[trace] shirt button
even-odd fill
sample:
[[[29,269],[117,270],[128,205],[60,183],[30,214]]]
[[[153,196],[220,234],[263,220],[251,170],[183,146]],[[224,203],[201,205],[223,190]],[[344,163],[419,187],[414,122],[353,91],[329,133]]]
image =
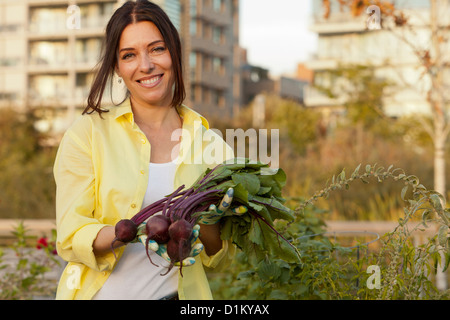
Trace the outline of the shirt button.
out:
[[[143,137],[141,140],[142,144],[145,144],[146,142],[146,141]]]
[[[132,203],[134,204],[131,204],[132,209],[133,208],[136,208],[136,204]]]
[[[140,173],[143,174],[146,172],[143,170],[141,170]]]

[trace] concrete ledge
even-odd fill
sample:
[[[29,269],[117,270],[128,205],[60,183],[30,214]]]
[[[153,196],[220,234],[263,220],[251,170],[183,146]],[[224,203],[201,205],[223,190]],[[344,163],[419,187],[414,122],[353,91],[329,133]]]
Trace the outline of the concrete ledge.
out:
[[[19,224],[22,221],[27,231],[26,235],[39,237],[44,236],[50,237],[53,229],[56,229],[56,220],[52,219],[0,219],[0,244],[3,244],[14,237],[12,233]]]

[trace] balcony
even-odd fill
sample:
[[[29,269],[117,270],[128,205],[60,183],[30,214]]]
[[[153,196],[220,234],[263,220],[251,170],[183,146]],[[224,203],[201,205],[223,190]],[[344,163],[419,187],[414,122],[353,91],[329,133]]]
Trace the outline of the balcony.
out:
[[[229,10],[227,8],[223,11],[215,11],[212,7],[204,6],[200,8],[198,9],[200,9],[197,13],[192,16],[196,18],[209,22],[215,25],[225,27],[230,26],[231,23],[233,18]]]
[[[230,86],[230,82],[229,78],[224,75],[220,75],[216,73],[212,72],[203,72],[200,77],[200,83],[203,85],[220,90],[225,90],[229,88]]]
[[[104,36],[104,32],[108,21],[110,17],[106,16],[99,16],[97,17],[90,17],[87,19],[82,19],[80,25],[80,29],[68,29],[66,23],[66,19],[49,21],[41,21],[30,24],[29,29],[28,38],[31,40],[50,40],[67,39],[72,34],[79,38],[101,37]]]
[[[338,68],[339,63],[337,59],[330,58],[326,59],[327,58],[320,59],[322,58],[317,58],[306,62],[305,64],[307,68],[314,71],[323,70],[334,70]]]
[[[232,57],[232,52],[233,52],[231,44],[218,44],[211,40],[210,40],[195,36],[192,36],[191,41],[191,45],[192,51],[197,51],[207,53],[216,57],[227,59]]]
[[[35,22],[31,22],[29,26],[29,31],[28,36],[29,40],[62,40],[67,39],[68,35],[68,30],[66,26],[66,19],[55,19],[53,20],[41,21]]]
[[[368,16],[364,15],[357,17],[352,17],[347,11],[342,13],[332,13],[327,20],[321,16],[317,15],[313,17],[313,21],[309,28],[313,32],[320,34],[352,33],[359,32],[367,32],[367,22]]]

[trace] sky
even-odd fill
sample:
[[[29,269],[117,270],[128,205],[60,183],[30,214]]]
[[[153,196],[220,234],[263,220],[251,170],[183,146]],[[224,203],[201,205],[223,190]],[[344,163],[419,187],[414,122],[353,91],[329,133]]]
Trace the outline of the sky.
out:
[[[247,50],[247,59],[250,64],[262,67],[268,69],[272,76],[276,76],[295,72],[298,63],[306,61],[316,50],[317,36],[308,30],[311,8],[311,0],[240,0],[240,45]]]

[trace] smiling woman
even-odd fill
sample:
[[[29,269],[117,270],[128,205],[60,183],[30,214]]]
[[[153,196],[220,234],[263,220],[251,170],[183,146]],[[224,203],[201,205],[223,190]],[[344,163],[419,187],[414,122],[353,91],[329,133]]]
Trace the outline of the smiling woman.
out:
[[[128,1],[113,14],[107,26],[102,56],[84,112],[66,132],[59,147],[54,167],[54,174],[57,187],[56,204],[57,238],[56,246],[60,257],[69,262],[59,282],[57,299],[164,299],[168,298],[191,299],[212,299],[211,293],[203,266],[213,269],[222,269],[229,265],[235,250],[231,242],[220,238],[221,224],[200,224],[200,235],[192,234],[196,242],[201,242],[203,251],[190,250],[189,268],[183,268],[183,278],[175,267],[164,277],[161,266],[168,266],[170,262],[162,249],[147,249],[138,240],[138,234],[131,242],[115,241],[115,227],[122,221],[134,216],[141,210],[184,186],[192,185],[204,171],[233,157],[233,151],[217,133],[210,129],[206,119],[183,104],[185,93],[182,71],[181,44],[177,30],[160,7],[147,0]],[[102,99],[105,88],[118,78],[126,87],[128,96],[117,106],[104,107]],[[223,150],[221,158],[208,159],[207,150]],[[176,139],[172,138],[177,129],[184,133]],[[204,135],[212,136],[212,140],[202,141]],[[148,253],[157,266],[148,263]],[[200,157],[201,161],[193,162],[191,157]]]

